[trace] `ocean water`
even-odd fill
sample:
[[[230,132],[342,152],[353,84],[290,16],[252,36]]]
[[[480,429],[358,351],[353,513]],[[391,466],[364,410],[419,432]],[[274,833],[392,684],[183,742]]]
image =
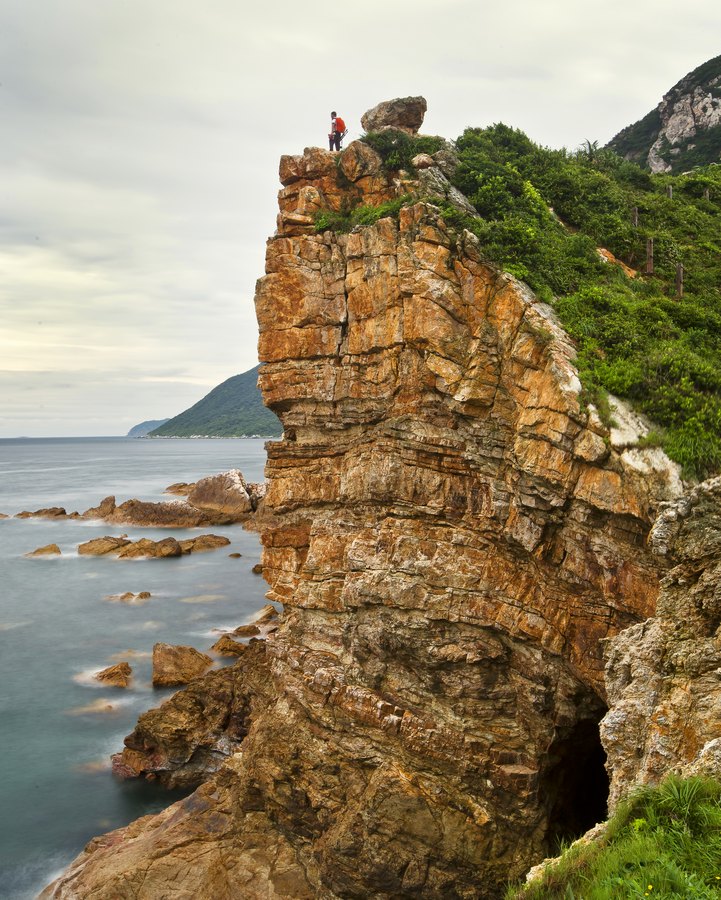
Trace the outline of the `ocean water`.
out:
[[[236,526],[195,529],[146,529],[92,522],[8,518],[0,521],[0,882],[0,897],[24,900],[32,897],[97,834],[122,826],[138,816],[161,809],[178,796],[152,784],[117,780],[110,772],[109,755],[118,752],[140,713],[156,705],[173,690],[154,690],[150,684],[152,646],[157,641],[191,645],[206,652],[218,636],[215,631],[250,621],[264,602],[265,581],[250,571],[260,558],[259,537]],[[100,438],[0,440],[0,512],[13,516],[20,511],[58,505],[81,512],[113,493],[119,503],[132,497],[160,501],[167,485],[238,467],[249,481],[262,481],[265,456],[263,440],[144,440]],[[172,559],[126,560],[77,556],[77,545],[99,535],[127,533],[130,538],[186,537],[205,532],[228,535],[233,544],[213,552]],[[125,658],[133,668],[133,681],[128,689],[105,688],[91,678],[92,673]],[[149,591],[152,596],[144,605],[132,606],[104,599],[128,591]],[[24,554],[51,542],[60,545],[62,557],[27,559]],[[230,559],[230,552],[241,552],[241,559]],[[97,713],[93,707],[112,707]]]

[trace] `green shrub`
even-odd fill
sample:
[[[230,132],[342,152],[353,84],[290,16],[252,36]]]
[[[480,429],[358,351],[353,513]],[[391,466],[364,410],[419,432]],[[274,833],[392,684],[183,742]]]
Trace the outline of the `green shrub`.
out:
[[[335,212],[330,210],[324,210],[317,213],[315,217],[315,232],[322,232],[328,230],[344,233],[350,232],[355,226],[365,226],[373,224],[381,218],[390,217],[397,218],[402,207],[408,205],[412,198],[408,195],[375,206],[371,205],[359,205],[348,211]]]
[[[389,129],[379,132],[370,132],[362,136],[361,140],[373,148],[382,158],[384,167],[392,172],[401,169],[411,170],[412,166],[411,160],[420,153],[432,154],[444,147],[446,143],[442,138],[431,136],[414,136],[398,129]]]
[[[542,299],[553,302],[563,325],[577,343],[579,371],[587,401],[600,401],[607,391],[629,398],[659,424],[667,452],[683,466],[688,476],[703,477],[721,469],[719,437],[721,350],[721,165],[678,176],[655,176],[589,141],[576,153],[539,147],[520,131],[499,123],[486,129],[467,129],[456,143],[460,164],[452,180],[478,210],[478,220],[445,205],[441,211],[452,228],[467,228],[477,235],[487,258],[528,283]],[[601,262],[596,249],[604,246],[631,267],[644,268],[647,237],[654,237],[654,276],[628,279],[616,266]],[[684,297],[674,298],[677,264],[685,268]],[[631,223],[634,206],[638,212],[638,228]]]

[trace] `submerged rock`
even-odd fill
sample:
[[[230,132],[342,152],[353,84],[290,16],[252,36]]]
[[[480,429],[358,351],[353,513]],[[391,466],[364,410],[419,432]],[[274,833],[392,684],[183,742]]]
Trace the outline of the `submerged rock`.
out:
[[[174,686],[186,684],[206,672],[213,663],[212,658],[189,646],[156,643],[153,648],[153,657],[152,682],[155,687]]]
[[[109,595],[104,599],[114,602],[120,602],[131,606],[142,605],[151,599],[151,593],[147,591],[142,591],[137,594],[129,591],[122,594]]]

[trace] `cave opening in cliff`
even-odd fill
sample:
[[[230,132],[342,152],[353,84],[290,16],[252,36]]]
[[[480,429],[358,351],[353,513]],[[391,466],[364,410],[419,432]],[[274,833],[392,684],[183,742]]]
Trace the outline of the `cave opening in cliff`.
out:
[[[606,819],[609,788],[609,780],[605,767],[606,755],[601,743],[598,723],[603,713],[598,718],[581,720],[569,730],[564,730],[551,745],[540,783],[540,798],[548,812],[547,844],[549,852],[556,852],[561,842],[576,839],[596,824]]]

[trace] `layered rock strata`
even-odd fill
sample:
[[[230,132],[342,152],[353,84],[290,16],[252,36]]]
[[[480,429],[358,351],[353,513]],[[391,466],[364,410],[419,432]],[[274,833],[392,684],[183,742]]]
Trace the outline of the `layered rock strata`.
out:
[[[376,204],[407,192],[410,184],[384,172],[374,151],[356,142],[339,159],[319,149],[281,160],[280,217],[256,294],[263,399],[284,423],[284,439],[268,446],[266,513],[262,528],[264,574],[286,613],[269,646],[275,695],[256,716],[238,754],[189,800],[169,811],[92,843],[48,896],[69,897],[102,882],[119,897],[192,896],[209,897],[500,897],[507,879],[521,875],[556,835],[584,826],[572,797],[587,801],[577,776],[599,760],[598,721],[605,709],[601,641],[655,611],[659,565],[645,547],[656,506],[678,488],[649,457],[641,467],[613,449],[603,424],[581,407],[571,345],[553,317],[525,286],[487,264],[473,236],[451,234],[435,206],[421,201],[350,235],[314,232],[314,212],[361,203]],[[434,184],[443,186],[444,173],[431,167]]]

